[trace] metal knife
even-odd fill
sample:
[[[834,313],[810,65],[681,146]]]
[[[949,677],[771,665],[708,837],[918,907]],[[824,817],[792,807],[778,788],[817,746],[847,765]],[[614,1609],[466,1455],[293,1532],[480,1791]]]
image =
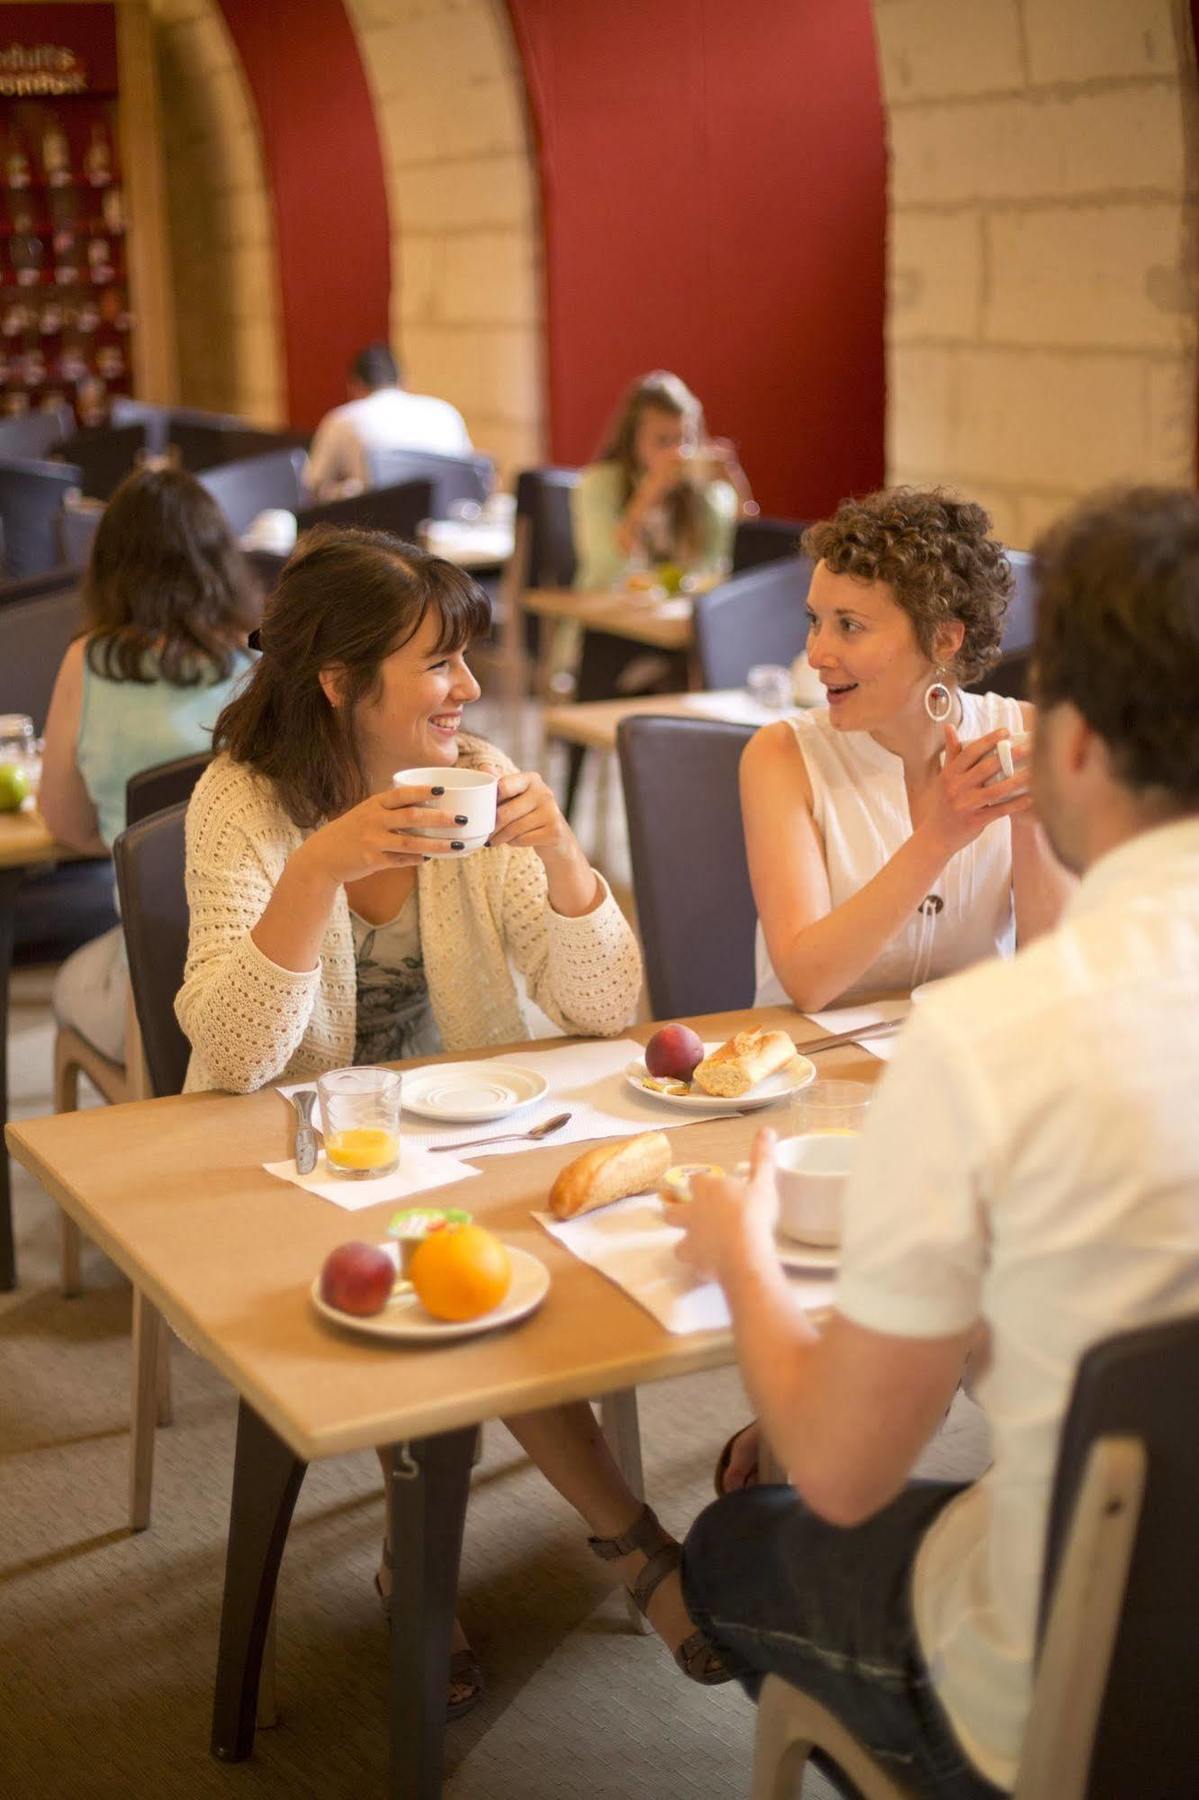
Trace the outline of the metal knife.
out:
[[[292,1097],[299,1121],[294,1140],[294,1158],[298,1175],[306,1175],[312,1172],[316,1166],[318,1150],[317,1134],[311,1122],[311,1112],[316,1099],[316,1091],[311,1089],[299,1089]]]

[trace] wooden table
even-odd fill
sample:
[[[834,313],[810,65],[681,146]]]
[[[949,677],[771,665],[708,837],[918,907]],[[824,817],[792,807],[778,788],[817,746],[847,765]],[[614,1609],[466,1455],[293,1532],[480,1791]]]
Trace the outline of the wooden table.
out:
[[[76,852],[56,842],[36,810],[0,815],[0,1123],[7,1124],[8,1104],[7,1062],[9,987],[12,964],[15,904],[18,887],[30,870],[57,862],[79,860]],[[0,1147],[0,1291],[12,1291],[17,1280],[8,1151]]]
[[[615,751],[619,724],[628,717],[644,716],[715,720],[757,726],[770,723],[785,715],[763,707],[751,699],[743,688],[633,697],[552,706],[543,710],[542,724],[545,735],[598,751]]]
[[[287,1528],[308,1461],[381,1444],[397,1444],[392,1480],[396,1553],[391,1641],[391,1796],[424,1800],[441,1792],[446,1670],[475,1426],[505,1414],[604,1394],[732,1360],[730,1332],[672,1337],[632,1300],[544,1233],[529,1216],[578,1144],[483,1160],[483,1175],[437,1193],[438,1202],[463,1204],[512,1244],[532,1250],[551,1271],[552,1286],[542,1309],[514,1329],[427,1351],[384,1345],[323,1323],[310,1304],[309,1285],[330,1248],[347,1238],[382,1238],[392,1204],[351,1216],[264,1173],[260,1163],[289,1154],[293,1118],[276,1092],[192,1095],[24,1121],[7,1127],[12,1151],[193,1347],[225,1375],[241,1396],[211,1742],[215,1756],[238,1761],[252,1753],[262,1655]],[[679,1132],[679,1156],[732,1164],[748,1152],[758,1114],[678,1127],[678,1115],[663,1108],[663,1125]],[[823,1034],[787,1009],[695,1020],[705,1038],[725,1037],[752,1018],[790,1028],[800,1042]],[[874,1060],[851,1048],[822,1057],[830,1072],[874,1077]]]
[[[627,592],[584,593],[571,589],[527,588],[519,598],[522,609],[544,619],[572,622],[592,631],[628,639],[660,650],[689,652],[693,646],[692,605],[687,597],[659,600]]]

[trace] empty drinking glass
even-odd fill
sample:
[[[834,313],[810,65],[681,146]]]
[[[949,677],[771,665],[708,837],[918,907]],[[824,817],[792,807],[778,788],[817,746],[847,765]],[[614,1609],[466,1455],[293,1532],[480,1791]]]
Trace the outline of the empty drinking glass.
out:
[[[751,667],[748,672],[746,683],[749,696],[764,708],[781,711],[790,708],[793,698],[790,670],[786,666],[770,664],[759,664]]]

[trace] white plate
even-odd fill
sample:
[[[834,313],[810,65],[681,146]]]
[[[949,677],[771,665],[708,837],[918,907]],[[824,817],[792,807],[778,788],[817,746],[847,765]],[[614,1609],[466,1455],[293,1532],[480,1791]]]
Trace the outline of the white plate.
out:
[[[498,1120],[542,1097],[548,1090],[548,1081],[542,1074],[514,1065],[483,1061],[454,1064],[434,1064],[403,1075],[401,1094],[402,1110],[431,1120],[454,1122],[485,1122]]]
[[[643,1060],[630,1063],[625,1070],[626,1081],[638,1092],[675,1109],[694,1112],[737,1112],[766,1106],[787,1098],[799,1091],[814,1079],[817,1072],[814,1063],[797,1053],[792,1063],[756,1084],[748,1093],[740,1097],[708,1096],[695,1090],[685,1095],[671,1095],[646,1086],[647,1072]],[[719,1042],[705,1043],[705,1054],[709,1055],[721,1047]]]
[[[821,1246],[803,1243],[784,1236],[776,1230],[775,1243],[779,1259],[784,1268],[798,1272],[835,1271],[839,1262],[839,1246]]]
[[[532,1253],[508,1246],[513,1276],[508,1294],[500,1306],[478,1318],[462,1322],[441,1321],[427,1313],[410,1287],[394,1296],[382,1312],[364,1317],[348,1314],[326,1303],[320,1296],[320,1275],[314,1279],[310,1292],[315,1309],[330,1322],[364,1334],[393,1341],[430,1344],[480,1334],[509,1325],[527,1316],[541,1303],[550,1285],[549,1271]]]

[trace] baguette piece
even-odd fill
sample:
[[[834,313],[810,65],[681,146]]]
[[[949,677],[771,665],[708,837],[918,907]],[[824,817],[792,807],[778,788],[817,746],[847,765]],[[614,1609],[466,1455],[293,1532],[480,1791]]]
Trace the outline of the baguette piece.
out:
[[[598,1145],[580,1155],[560,1171],[549,1193],[549,1209],[556,1219],[566,1220],[619,1199],[655,1189],[671,1163],[670,1143],[663,1132],[646,1132],[635,1136]]]
[[[736,1098],[744,1096],[759,1082],[785,1066],[796,1054],[795,1045],[785,1032],[779,1030],[767,1032],[756,1028],[739,1033],[698,1065],[693,1076],[693,1085],[702,1092],[715,1096]]]

